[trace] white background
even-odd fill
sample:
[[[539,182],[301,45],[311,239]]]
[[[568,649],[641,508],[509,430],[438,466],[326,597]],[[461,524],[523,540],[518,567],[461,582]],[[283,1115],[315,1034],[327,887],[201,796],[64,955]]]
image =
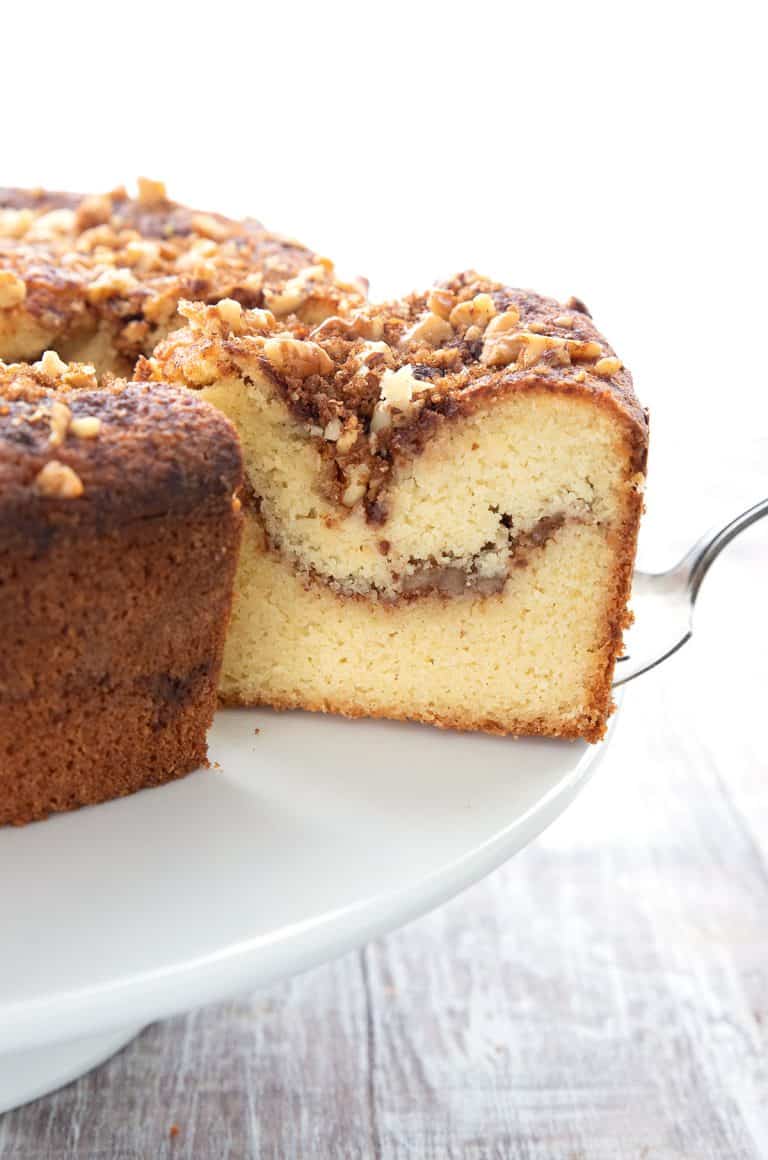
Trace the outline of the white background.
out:
[[[470,265],[500,280],[564,297],[578,293],[634,374],[639,395],[653,411],[654,454],[651,505],[661,479],[666,493],[701,482],[716,477],[718,493],[745,439],[768,430],[765,333],[768,326],[765,36],[758,20],[765,7],[756,3],[470,3],[163,4],[157,3],[14,5],[3,15],[3,125],[0,181],[99,191],[144,174],[165,178],[172,196],[201,207],[254,216],[334,257],[344,272],[368,275],[374,296],[402,293]]]

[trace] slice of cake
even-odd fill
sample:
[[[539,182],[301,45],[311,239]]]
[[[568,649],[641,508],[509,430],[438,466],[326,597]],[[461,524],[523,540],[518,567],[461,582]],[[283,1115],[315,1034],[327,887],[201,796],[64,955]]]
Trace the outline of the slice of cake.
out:
[[[424,295],[327,319],[316,327],[226,300],[215,307],[183,306],[189,325],[164,341],[138,374],[189,386],[233,419],[244,448],[246,529],[220,689],[224,701],[416,720],[461,729],[599,739],[610,711],[613,664],[620,650],[642,501],[648,422],[633,393],[630,376],[577,300],[565,305],[466,273]]]
[[[118,385],[96,390],[91,368],[67,365],[49,352],[36,367],[0,366],[0,824],[28,822],[54,812],[101,801],[176,778],[205,763],[207,731],[213,715],[242,519],[234,493],[240,487],[242,466],[236,434],[226,418],[191,392],[161,385]]]
[[[269,232],[255,220],[234,221],[217,214],[192,210],[168,200],[163,183],[140,179],[136,199],[121,188],[104,195],[80,195],[39,190],[0,189],[0,360],[34,360],[51,347],[64,359],[92,363],[98,371],[130,376],[137,357],[150,353],[160,338],[182,323],[176,306],[182,297],[212,303],[228,296],[249,307],[267,307],[278,317],[291,316],[312,324],[364,301],[365,285],[337,280],[331,262],[298,243]]]

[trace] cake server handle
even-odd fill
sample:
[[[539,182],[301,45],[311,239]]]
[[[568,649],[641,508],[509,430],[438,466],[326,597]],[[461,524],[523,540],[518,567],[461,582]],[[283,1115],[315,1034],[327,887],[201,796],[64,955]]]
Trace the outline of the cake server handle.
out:
[[[653,573],[636,571],[633,578],[632,601],[635,611],[635,622],[627,636],[626,654],[618,660],[613,685],[616,689],[655,667],[679,650],[691,637],[693,629],[693,610],[703,581],[714,560],[737,535],[768,514],[768,497],[740,513],[725,524],[710,530],[692,547],[674,567],[665,572]]]

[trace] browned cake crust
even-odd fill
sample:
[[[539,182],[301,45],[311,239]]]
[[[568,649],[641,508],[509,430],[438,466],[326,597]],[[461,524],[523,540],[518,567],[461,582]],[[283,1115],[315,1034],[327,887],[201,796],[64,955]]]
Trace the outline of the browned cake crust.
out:
[[[97,370],[129,374],[138,355],[149,353],[160,338],[180,323],[175,309],[180,298],[212,303],[228,296],[249,307],[267,306],[280,316],[297,315],[312,323],[364,300],[364,285],[338,281],[331,262],[300,244],[269,232],[256,220],[234,221],[221,215],[196,211],[168,200],[162,183],[140,179],[138,197],[132,199],[122,187],[102,196],[0,188],[0,359],[36,359],[46,348],[54,348],[62,357],[95,363]]]
[[[206,733],[212,719],[241,527],[240,504],[232,499],[242,476],[237,438],[226,418],[188,392],[165,386],[118,385],[100,390],[57,388],[48,375],[7,367],[0,374],[0,591],[0,824],[22,823],[177,778],[206,762]]]

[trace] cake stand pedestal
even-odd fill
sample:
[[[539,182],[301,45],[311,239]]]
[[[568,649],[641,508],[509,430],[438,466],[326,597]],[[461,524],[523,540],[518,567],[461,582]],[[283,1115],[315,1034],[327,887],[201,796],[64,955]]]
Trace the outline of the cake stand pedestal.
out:
[[[140,1032],[140,1026],[126,1030],[114,1031],[73,1041],[0,1055],[0,1114],[45,1095],[78,1078],[103,1062],[122,1048]]]

